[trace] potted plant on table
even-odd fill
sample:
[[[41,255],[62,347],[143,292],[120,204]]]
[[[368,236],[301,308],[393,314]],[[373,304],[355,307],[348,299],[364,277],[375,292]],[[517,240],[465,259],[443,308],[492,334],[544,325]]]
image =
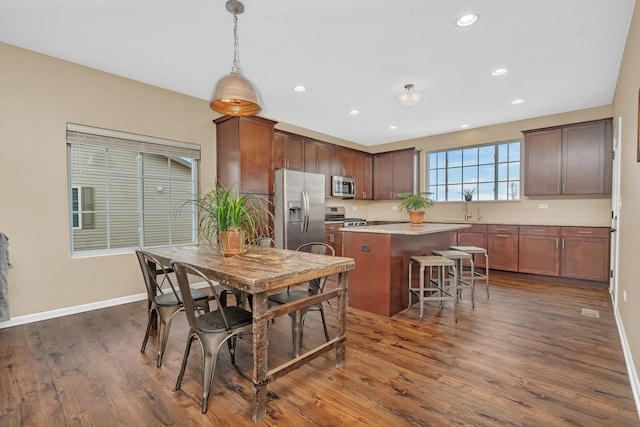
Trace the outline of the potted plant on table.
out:
[[[249,194],[241,194],[230,188],[217,184],[212,190],[202,195],[198,199],[191,201],[198,209],[199,221],[199,235],[212,245],[217,245],[224,256],[231,256],[243,253],[247,242],[255,242],[264,236],[268,236],[269,220],[272,216],[268,208],[269,201],[261,196]]]
[[[471,202],[473,198],[473,195],[476,193],[477,189],[475,188],[465,188],[463,191],[463,196],[465,201],[467,202]]]
[[[404,213],[409,213],[410,221],[413,226],[422,226],[426,209],[433,207],[434,201],[429,196],[434,193],[428,192],[421,192],[419,193],[397,193],[396,196],[403,199],[400,205],[400,211]]]

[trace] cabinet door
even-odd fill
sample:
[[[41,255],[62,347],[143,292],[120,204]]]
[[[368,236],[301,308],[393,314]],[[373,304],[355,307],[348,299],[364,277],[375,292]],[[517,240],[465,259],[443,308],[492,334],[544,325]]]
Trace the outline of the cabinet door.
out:
[[[325,198],[331,197],[331,149],[330,145],[323,143],[317,143],[317,173],[324,174],[325,176]]]
[[[413,150],[393,152],[393,198],[395,198],[395,193],[413,193],[417,191],[416,185],[417,183],[416,175],[417,171],[417,152]]]
[[[353,156],[353,167],[356,189],[355,200],[372,200],[372,183],[371,179],[372,163],[372,156],[364,153],[355,152]]]
[[[559,236],[533,235],[521,235],[519,237],[519,266],[518,271],[522,273],[527,273],[554,276],[558,276],[560,268],[559,249]]]
[[[335,256],[342,256],[343,252],[342,248],[343,234],[339,229],[343,225],[335,225],[331,224],[325,226],[325,243],[326,243],[333,248],[335,252]]]
[[[563,194],[605,194],[605,172],[606,154],[605,122],[598,122],[588,124],[564,127],[562,138],[563,143],[562,172]]]
[[[331,146],[331,175],[340,176],[353,177],[353,150],[343,148],[336,146]]]
[[[608,228],[574,227],[562,227],[561,260],[561,266],[560,275],[564,277],[598,281],[605,282],[609,280],[609,251],[610,237]]]
[[[562,131],[559,129],[525,133],[525,161],[524,194],[528,196],[537,195],[554,195],[561,194],[561,181],[562,175],[561,170],[562,164],[561,160],[562,146]]]
[[[304,172],[318,173],[318,162],[317,143],[307,139],[305,139],[304,144]]]
[[[390,200],[394,198],[393,195],[393,153],[386,153],[382,154],[374,155],[374,200]]]
[[[504,234],[488,234],[488,248],[490,268],[500,270],[518,272],[518,235]]]
[[[295,135],[276,131],[274,134],[273,157],[274,169],[280,168],[284,168],[301,171],[304,170],[304,142],[302,137]]]

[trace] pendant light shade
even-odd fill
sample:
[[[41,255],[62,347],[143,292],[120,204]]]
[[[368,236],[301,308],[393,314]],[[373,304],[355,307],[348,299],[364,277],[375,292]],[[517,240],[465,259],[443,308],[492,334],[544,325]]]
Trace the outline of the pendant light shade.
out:
[[[404,87],[406,90],[396,96],[396,100],[401,104],[405,106],[413,106],[421,102],[424,97],[424,94],[420,92],[414,90],[414,84],[406,84]]]
[[[237,15],[243,13],[244,9],[244,5],[238,0],[228,0],[226,3],[226,9],[234,15],[234,59],[231,73],[221,78],[217,83],[214,89],[213,97],[209,107],[222,114],[234,116],[251,116],[259,113],[262,109],[258,93],[255,87],[242,73],[240,69],[237,28]]]

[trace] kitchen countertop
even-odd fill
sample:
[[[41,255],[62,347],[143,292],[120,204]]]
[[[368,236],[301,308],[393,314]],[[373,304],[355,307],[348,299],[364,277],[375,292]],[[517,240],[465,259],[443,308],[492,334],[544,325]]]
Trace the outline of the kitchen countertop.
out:
[[[443,223],[423,223],[422,227],[413,226],[409,223],[392,223],[392,224],[345,227],[340,228],[340,231],[366,233],[388,234],[411,235],[423,235],[449,231],[453,231],[470,227],[470,224],[457,224],[451,223],[447,224]]]
[[[469,221],[467,222],[451,220],[443,220],[439,221],[435,221],[432,223],[459,224],[467,224],[471,225],[475,224],[482,225],[502,225],[545,226],[583,227],[610,227],[610,223],[582,222],[564,222],[546,221],[542,222],[538,221],[520,221],[516,222],[498,221]]]

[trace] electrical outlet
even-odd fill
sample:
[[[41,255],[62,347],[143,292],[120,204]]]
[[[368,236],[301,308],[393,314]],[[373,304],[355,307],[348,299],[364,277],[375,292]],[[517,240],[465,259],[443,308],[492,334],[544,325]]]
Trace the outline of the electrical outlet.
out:
[[[626,290],[623,290],[623,301],[626,302],[627,300]]]
[[[546,209],[548,208],[548,204],[546,203],[541,203],[537,206],[541,209]]]
[[[398,208],[398,206],[396,205],[392,205],[392,210],[397,210]]]

